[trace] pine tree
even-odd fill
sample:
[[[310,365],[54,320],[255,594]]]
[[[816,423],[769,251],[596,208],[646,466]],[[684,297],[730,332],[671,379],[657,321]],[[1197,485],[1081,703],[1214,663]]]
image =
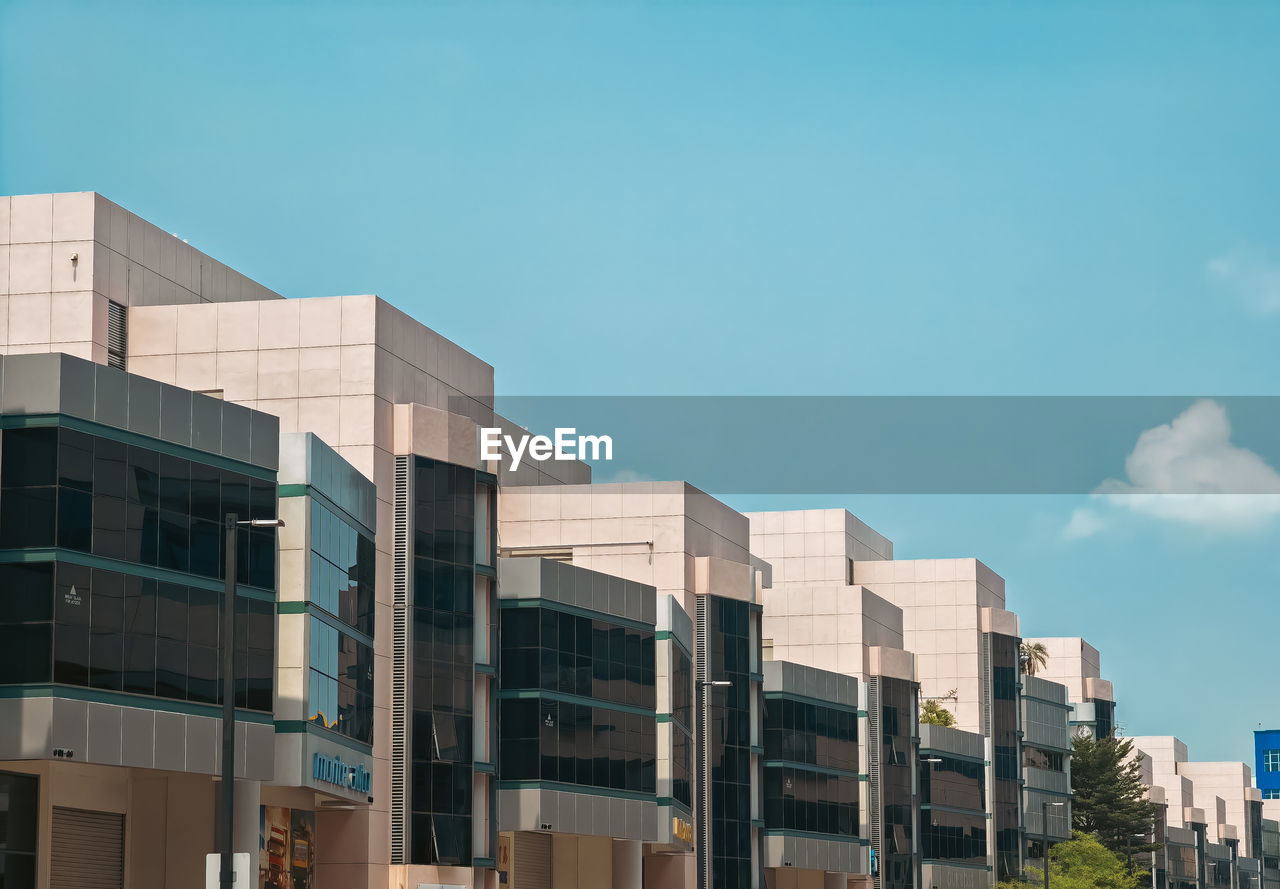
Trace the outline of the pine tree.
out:
[[[1156,808],[1146,797],[1147,787],[1141,782],[1138,759],[1132,757],[1133,745],[1131,740],[1115,737],[1097,739],[1077,737],[1074,741],[1071,765],[1073,826],[1075,830],[1094,835],[1110,852],[1128,857],[1160,848],[1160,844],[1147,843],[1144,838],[1153,836]]]

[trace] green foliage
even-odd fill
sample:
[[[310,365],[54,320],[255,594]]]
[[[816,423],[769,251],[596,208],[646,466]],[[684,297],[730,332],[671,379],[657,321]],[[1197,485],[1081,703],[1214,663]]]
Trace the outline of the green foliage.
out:
[[[921,708],[919,722],[923,724],[951,727],[956,722],[953,714],[934,700],[926,700]]]
[[[1096,837],[1076,831],[1072,839],[1052,846],[1049,853],[1049,881],[1052,889],[1139,889],[1150,884],[1147,874],[1133,872],[1124,858],[1112,852],[1100,843]],[[1043,885],[1043,869],[1028,868],[1027,880],[999,884],[1010,889],[1029,889]]]
[[[1034,676],[1046,665],[1049,658],[1047,647],[1042,643],[1023,642],[1020,647],[1019,658],[1022,672],[1027,675]]]
[[[1134,836],[1148,837],[1154,833],[1155,806],[1145,798],[1147,789],[1140,780],[1138,760],[1132,757],[1133,745],[1130,739],[1110,738],[1076,738],[1073,743],[1073,756],[1071,764],[1073,828],[1096,837],[1102,845],[1116,855],[1129,856],[1161,848]]]

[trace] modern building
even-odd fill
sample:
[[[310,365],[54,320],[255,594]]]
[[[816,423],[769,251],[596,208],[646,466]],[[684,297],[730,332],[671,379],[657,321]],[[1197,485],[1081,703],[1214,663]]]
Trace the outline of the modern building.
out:
[[[222,698],[233,693],[237,714],[234,848],[256,854],[259,886],[507,889],[979,889],[1018,872],[1069,830],[1070,729],[1112,734],[1115,697],[1083,639],[1044,638],[1051,659],[1039,676],[1020,677],[1018,616],[1005,609],[1004,580],[976,559],[894,560],[893,544],[843,509],[742,514],[685,482],[596,485],[582,462],[525,463],[517,472],[481,458],[479,428],[516,429],[493,412],[494,368],[373,295],[287,299],[94,193],[0,197],[0,824],[0,869],[6,889],[68,889],[81,886],[198,886],[218,816]],[[1161,812],[1153,887],[1280,887],[1280,799],[1263,801],[1271,747],[1259,747],[1260,794],[1243,764],[1191,763],[1177,738],[1140,738],[1140,759]],[[284,520],[283,528],[241,527],[236,534],[234,685],[219,668],[226,516]],[[955,727],[919,725],[919,706],[932,699],[956,715]]]
[[[841,672],[861,671],[857,613],[895,616],[879,620],[879,627],[898,619],[902,638],[897,646],[915,654],[913,674],[922,700],[938,701],[955,716],[955,728],[990,739],[992,767],[987,773],[986,802],[992,815],[987,837],[997,880],[1021,874],[1024,856],[1019,639],[1017,616],[1004,609],[1004,580],[976,559],[892,560],[893,544],[842,509],[751,513],[753,552],[776,567],[765,603],[767,636],[771,638],[774,655]],[[848,612],[846,627],[839,621]]]
[[[272,530],[241,528],[238,550],[236,659],[242,670],[229,690],[218,668],[225,559],[222,516],[275,517],[279,435],[276,417],[65,354],[5,355],[0,362],[0,708],[0,769],[6,785],[4,822],[29,827],[5,850],[5,886],[75,886],[90,872],[100,886],[188,886],[200,882],[214,829],[223,694],[234,694],[237,708],[237,845],[257,846],[260,782],[273,779],[276,737],[273,724],[277,552]]]
[[[783,661],[764,662],[764,853],[765,885],[775,889],[867,883],[869,840],[860,787],[865,777],[861,767],[860,723],[865,721],[865,711],[860,706],[860,691],[857,678]]]
[[[502,859],[508,866],[499,870],[511,885],[597,886],[641,887],[643,845],[662,841],[692,851],[691,835],[677,825],[690,823],[690,778],[687,754],[679,778],[667,773],[659,789],[656,648],[658,598],[653,587],[548,559],[500,559],[502,636],[500,645],[499,720],[502,727],[498,761]],[[665,716],[689,723],[689,694]],[[679,646],[692,647],[690,622],[678,622]],[[682,680],[691,691],[691,671],[686,660]]]
[[[1254,731],[1255,762],[1254,766],[1257,785],[1264,799],[1280,799],[1280,728]]]
[[[1028,637],[1026,643],[1043,645],[1048,655],[1046,663],[1036,670],[1037,676],[1066,686],[1072,710],[1070,723],[1074,735],[1099,738],[1110,737],[1115,733],[1115,698],[1112,682],[1101,678],[1101,658],[1098,650],[1080,637]]]
[[[499,502],[500,553],[505,557],[556,560],[651,587],[659,603],[672,601],[656,613],[671,615],[671,627],[658,626],[659,642],[676,640],[668,659],[656,658],[657,712],[671,715],[668,731],[659,732],[658,780],[663,780],[663,761],[669,762],[673,778],[683,766],[684,727],[679,717],[686,695],[692,695],[692,851],[680,853],[679,816],[658,825],[657,842],[646,847],[642,861],[645,887],[690,886],[735,889],[762,886],[763,801],[761,797],[763,708],[759,617],[765,576],[750,559],[747,519],[706,493],[680,481],[623,484],[504,487]],[[692,626],[691,649],[682,652],[678,625],[688,619]],[[692,655],[692,673],[685,682],[685,655]],[[673,781],[673,809],[680,811]]]
[[[1027,864],[1039,868],[1044,868],[1044,845],[1071,839],[1071,732],[1069,721],[1071,710],[1066,686],[1035,676],[1023,675],[1021,679],[1023,808]]]
[[[936,725],[920,725],[920,788],[921,886],[949,886],[976,889],[992,885],[995,862],[993,849],[988,837],[990,822],[987,801],[991,767],[990,742],[980,734]]]

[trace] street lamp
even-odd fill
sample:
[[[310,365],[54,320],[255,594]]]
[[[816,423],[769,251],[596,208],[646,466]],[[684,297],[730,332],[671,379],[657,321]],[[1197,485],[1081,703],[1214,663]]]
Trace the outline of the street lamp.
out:
[[[1134,838],[1140,838],[1145,841],[1148,836],[1144,833],[1132,834],[1126,836],[1126,856],[1128,863],[1128,874],[1133,875],[1133,863],[1131,847],[1132,845],[1131,840]]]
[[[1045,889],[1049,889],[1049,863],[1047,809],[1051,806],[1063,806],[1066,804],[1060,801],[1054,802],[1042,801],[1042,849],[1044,869],[1044,885]]]
[[[224,520],[226,557],[224,566],[225,578],[222,637],[223,710],[222,717],[222,810],[220,848],[221,856],[220,889],[233,889],[234,882],[233,859],[235,726],[234,641],[234,613],[237,566],[237,526],[260,528],[280,528],[285,526],[282,519],[256,519],[241,521],[235,513],[227,513]]]

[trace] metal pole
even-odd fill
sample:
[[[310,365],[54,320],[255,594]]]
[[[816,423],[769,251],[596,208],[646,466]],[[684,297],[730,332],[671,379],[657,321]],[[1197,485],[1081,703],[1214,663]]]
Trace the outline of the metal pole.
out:
[[[221,835],[219,845],[221,856],[220,889],[234,889],[233,856],[235,748],[236,715],[235,710],[234,655],[235,599],[237,557],[237,516],[231,512],[225,515],[225,587],[222,620],[222,679],[223,709],[222,718]]]
[[[1049,869],[1048,846],[1048,836],[1047,813],[1048,805],[1047,801],[1042,801],[1042,849],[1044,876],[1044,889],[1049,889]]]

